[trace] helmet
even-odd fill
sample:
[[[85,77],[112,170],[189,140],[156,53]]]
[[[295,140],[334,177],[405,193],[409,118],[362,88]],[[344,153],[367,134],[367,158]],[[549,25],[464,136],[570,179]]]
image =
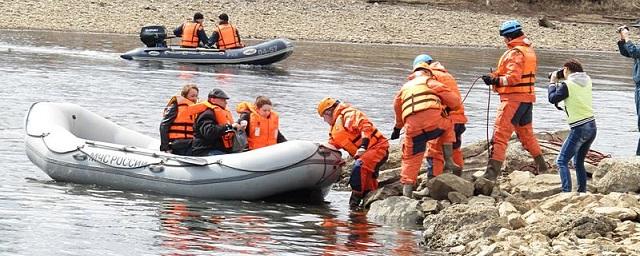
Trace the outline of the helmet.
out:
[[[334,99],[330,97],[326,97],[320,101],[317,107],[317,109],[318,115],[322,117],[323,113],[328,109],[339,103],[339,100]]]
[[[431,67],[425,62],[420,62],[413,66],[413,67],[412,71],[414,72],[419,69],[424,69],[431,70]]]
[[[500,36],[506,36],[506,35],[514,32],[521,31],[522,28],[520,23],[516,20],[511,20],[503,22],[500,28]]]
[[[423,62],[429,64],[433,61],[433,59],[430,55],[426,54],[421,54],[417,56],[416,57],[413,62],[413,68],[415,71],[416,66],[420,63]]]

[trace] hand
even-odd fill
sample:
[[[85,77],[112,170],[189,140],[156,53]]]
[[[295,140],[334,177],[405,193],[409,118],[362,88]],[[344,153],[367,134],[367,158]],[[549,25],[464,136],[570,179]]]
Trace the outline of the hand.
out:
[[[482,79],[486,85],[490,85],[494,84],[495,79],[490,75],[484,75],[483,74]]]
[[[362,148],[358,148],[354,156],[355,159],[357,159],[363,155],[366,151],[366,149]]]
[[[401,128],[398,128],[394,127],[393,131],[390,138],[392,140],[398,139],[400,136],[400,134]]]
[[[625,40],[626,41],[627,41],[629,37],[629,33],[630,33],[628,29],[629,28],[624,28],[626,29],[622,29],[620,33],[621,37],[621,39]]]
[[[554,72],[553,71],[550,77],[550,83],[554,84],[558,82],[557,73],[557,71]]]

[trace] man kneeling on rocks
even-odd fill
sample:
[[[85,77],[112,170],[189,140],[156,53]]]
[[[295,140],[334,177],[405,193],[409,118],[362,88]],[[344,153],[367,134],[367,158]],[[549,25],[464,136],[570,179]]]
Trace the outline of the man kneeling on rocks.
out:
[[[320,101],[317,107],[318,114],[331,126],[329,144],[339,149],[344,149],[356,160],[353,167],[349,182],[352,192],[349,204],[353,208],[359,207],[365,195],[369,192],[378,189],[377,177],[379,168],[387,161],[389,144],[387,139],[374,126],[363,112],[349,105],[332,98],[328,97]]]
[[[403,196],[411,197],[416,185],[417,177],[426,151],[427,143],[431,140],[436,140],[435,146],[442,148],[444,159],[444,170],[459,173],[462,169],[452,160],[453,144],[456,140],[453,122],[448,117],[448,111],[454,111],[459,109],[461,105],[461,100],[459,96],[446,86],[435,79],[429,66],[422,62],[413,67],[413,79],[404,84],[396,96],[394,102],[394,109],[396,122],[391,140],[399,138],[400,132],[404,126],[406,134],[403,144],[402,152],[401,182],[403,186]]]

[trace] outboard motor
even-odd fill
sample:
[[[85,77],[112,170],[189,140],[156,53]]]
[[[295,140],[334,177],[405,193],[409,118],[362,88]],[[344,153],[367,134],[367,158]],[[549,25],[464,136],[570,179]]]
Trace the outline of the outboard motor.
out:
[[[141,29],[140,36],[140,40],[148,47],[167,47],[165,40],[167,37],[166,30],[164,26],[146,26]]]

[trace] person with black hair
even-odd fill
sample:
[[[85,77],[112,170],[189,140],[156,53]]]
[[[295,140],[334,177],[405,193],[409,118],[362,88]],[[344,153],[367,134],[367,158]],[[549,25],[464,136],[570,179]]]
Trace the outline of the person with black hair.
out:
[[[204,23],[204,15],[198,12],[194,14],[193,21],[189,21],[179,26],[174,29],[174,35],[182,38],[180,45],[181,47],[190,48],[196,48],[200,46],[200,45],[205,46],[208,42],[208,38],[204,29],[203,23]]]
[[[634,62],[632,70],[632,77],[635,84],[635,103],[636,111],[638,118],[637,125],[640,132],[640,46],[635,44],[630,40],[629,35],[630,32],[628,26],[623,26],[618,28],[618,32],[620,35],[620,40],[618,41],[618,45],[620,54],[626,57],[633,58]],[[636,155],[640,155],[640,139],[639,139],[636,151]],[[630,25],[633,27],[640,28],[640,19],[637,23]]]
[[[219,20],[218,24],[210,37],[208,46],[211,47],[215,44],[217,48],[221,50],[230,49],[241,48],[245,46],[242,44],[239,33],[236,27],[229,22],[229,16],[225,13],[219,14]]]

